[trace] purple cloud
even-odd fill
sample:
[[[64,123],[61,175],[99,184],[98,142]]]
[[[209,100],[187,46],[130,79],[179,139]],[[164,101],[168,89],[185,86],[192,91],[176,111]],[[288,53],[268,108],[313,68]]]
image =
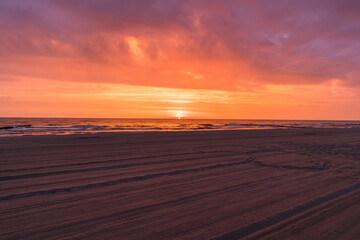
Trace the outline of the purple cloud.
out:
[[[124,82],[130,84],[151,84],[157,86],[174,86],[204,88],[221,88],[224,84],[228,88],[239,86],[249,81],[261,84],[267,83],[288,84],[315,84],[334,79],[341,79],[345,85],[360,85],[360,17],[360,2],[356,0],[293,1],[285,0],[268,1],[264,0],[257,1],[153,0],[118,1],[114,0],[95,1],[65,0],[5,0],[0,2],[0,63],[5,64],[0,70],[0,74],[34,74],[19,63],[18,67],[6,67],[10,58],[15,62],[21,57],[47,57],[59,59],[73,59],[84,64],[91,62],[101,65],[122,69],[123,74],[104,78],[94,77],[90,81],[101,81]],[[165,79],[170,77],[162,72],[174,72],[175,66],[193,67],[205,75],[195,84],[180,78],[178,72],[174,73],[175,83]],[[134,62],[131,57],[132,53],[125,36],[132,36],[145,43],[141,46],[143,53],[151,64],[146,65]],[[151,81],[138,79],[148,75],[153,76]],[[179,37],[179,42],[173,43],[174,36]],[[161,57],[166,55],[166,59],[162,62]],[[221,68],[216,71],[208,68]]]

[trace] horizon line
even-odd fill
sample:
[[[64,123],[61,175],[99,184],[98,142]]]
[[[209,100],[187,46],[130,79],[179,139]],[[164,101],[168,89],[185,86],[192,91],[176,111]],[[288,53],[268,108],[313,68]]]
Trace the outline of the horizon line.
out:
[[[281,118],[277,119],[257,118],[193,118],[181,117],[181,119],[179,119],[176,117],[159,118],[153,117],[154,118],[130,117],[6,117],[0,116],[0,120],[2,118],[7,118],[9,119],[14,118],[18,118],[39,119],[43,119],[47,118],[54,119],[61,119],[65,118],[72,119],[134,119],[153,120],[256,120],[256,121],[260,120],[281,121],[360,121],[360,119],[355,120],[347,119],[285,119]]]

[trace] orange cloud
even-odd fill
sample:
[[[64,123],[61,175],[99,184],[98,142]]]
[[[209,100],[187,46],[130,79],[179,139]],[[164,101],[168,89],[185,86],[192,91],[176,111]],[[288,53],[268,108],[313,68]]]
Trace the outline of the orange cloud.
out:
[[[342,119],[356,119],[360,112],[354,106],[358,103],[359,94],[356,90],[338,85],[337,80],[315,87],[311,85],[306,86],[290,85],[268,85],[254,91],[234,91],[195,89],[182,89],[105,83],[91,83],[52,81],[41,79],[18,78],[10,81],[0,89],[0,116],[57,117],[151,117],[164,118],[180,117],[195,118],[239,118],[252,119],[256,118],[287,119],[334,119],[334,115],[340,111]]]
[[[359,4],[352,0],[339,1],[335,0],[289,3],[281,1],[270,3],[266,1],[206,1],[202,0],[188,1],[139,0],[135,1],[102,1],[56,0],[14,1],[6,0],[0,2],[0,108],[0,116],[69,116],[132,117],[168,117],[180,112],[190,117],[229,118],[352,118],[360,118],[360,114],[352,107],[359,103],[360,49],[358,42],[360,21],[358,16]]]

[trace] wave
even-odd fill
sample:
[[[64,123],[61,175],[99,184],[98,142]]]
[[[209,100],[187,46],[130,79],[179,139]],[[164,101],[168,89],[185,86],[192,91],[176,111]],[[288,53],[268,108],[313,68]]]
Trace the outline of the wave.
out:
[[[218,129],[222,127],[221,125],[207,124],[200,124],[194,129]]]
[[[270,121],[266,122],[246,121],[239,122],[231,121],[202,120],[180,121],[158,121],[146,122],[145,120],[121,121],[112,124],[108,122],[104,121],[99,124],[91,124],[91,121],[86,121],[86,124],[81,124],[80,120],[74,124],[66,124],[66,121],[57,122],[55,123],[50,120],[47,120],[38,126],[35,124],[18,124],[4,123],[0,127],[0,136],[19,135],[34,135],[57,134],[77,134],[88,133],[111,132],[142,131],[205,131],[228,130],[259,129],[285,129],[308,128],[360,128],[360,122],[338,122],[300,121]]]

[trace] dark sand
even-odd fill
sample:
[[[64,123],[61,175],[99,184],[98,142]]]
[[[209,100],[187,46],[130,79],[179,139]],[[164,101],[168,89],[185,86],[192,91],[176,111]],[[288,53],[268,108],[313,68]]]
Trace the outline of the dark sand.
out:
[[[88,135],[6,137],[0,140],[0,239],[203,239],[359,239],[360,233],[360,129],[296,129],[292,130],[258,130],[246,131],[119,133]]]

